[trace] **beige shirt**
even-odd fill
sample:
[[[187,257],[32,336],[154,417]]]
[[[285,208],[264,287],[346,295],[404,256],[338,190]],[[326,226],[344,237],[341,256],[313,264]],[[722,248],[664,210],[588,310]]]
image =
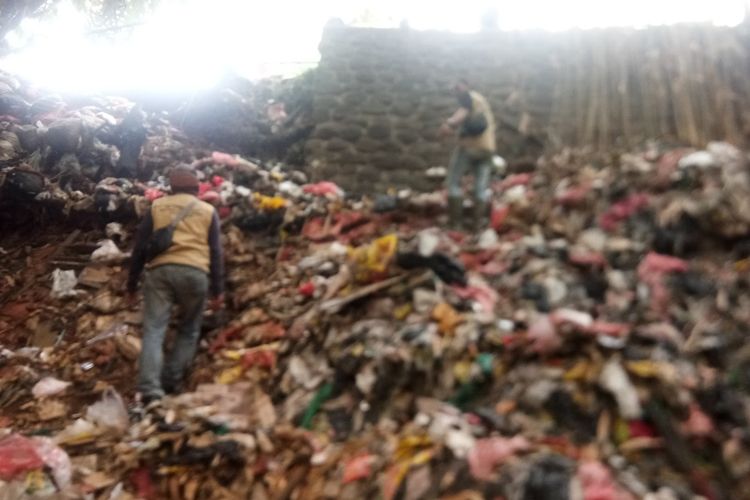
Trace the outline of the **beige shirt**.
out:
[[[470,152],[484,152],[495,153],[496,150],[495,123],[493,114],[488,102],[482,95],[475,91],[470,91],[470,95],[472,103],[472,108],[469,115],[480,113],[484,115],[487,121],[487,127],[481,135],[474,137],[464,137],[459,139],[459,144]]]
[[[209,204],[199,200],[190,194],[180,193],[155,200],[152,205],[151,210],[154,231],[167,226],[176,217],[180,210],[193,201],[197,201],[188,215],[177,224],[173,235],[172,246],[166,251],[149,262],[146,267],[150,268],[165,264],[179,264],[191,266],[209,272],[210,264],[209,232],[213,216],[214,208]]]

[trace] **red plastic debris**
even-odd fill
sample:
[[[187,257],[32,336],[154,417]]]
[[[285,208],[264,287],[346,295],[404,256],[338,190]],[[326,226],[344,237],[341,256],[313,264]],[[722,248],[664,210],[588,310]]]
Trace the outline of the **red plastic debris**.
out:
[[[302,187],[305,193],[321,196],[325,196],[329,195],[336,196],[342,196],[343,192],[335,183],[328,181],[324,181],[313,184],[308,184]]]
[[[225,347],[229,341],[235,339],[243,331],[243,326],[239,325],[233,325],[221,331],[211,344],[208,350],[212,353],[215,353]]]
[[[665,274],[676,272],[686,272],[689,267],[687,262],[681,259],[675,257],[649,252],[639,265],[637,271],[638,276],[641,281],[649,286],[651,297],[651,306],[653,310],[661,313],[665,313],[671,299],[671,295],[664,281]]]
[[[212,204],[220,201],[221,199],[220,194],[215,191],[211,190],[199,195],[198,198],[203,201]]]
[[[375,456],[368,454],[362,454],[351,459],[345,463],[344,468],[342,483],[345,484],[359,480],[368,478],[372,472],[372,465],[375,460]]]
[[[500,185],[501,189],[508,189],[516,186],[523,185],[528,185],[532,179],[532,175],[528,173],[517,174],[511,175],[506,178],[502,181]]]
[[[277,355],[276,351],[268,349],[261,349],[248,352],[243,355],[241,362],[243,368],[248,369],[255,367],[265,368],[271,370],[275,368],[277,360]]]
[[[146,467],[142,467],[133,471],[130,477],[131,482],[136,491],[136,496],[141,499],[147,499],[155,498],[156,492],[151,479],[151,475],[149,471]]]
[[[309,281],[309,282],[304,283],[298,287],[298,293],[306,297],[313,297],[316,288],[313,282]]]
[[[558,194],[555,198],[556,203],[560,204],[560,205],[569,207],[576,206],[582,203],[591,190],[591,185],[584,185],[571,188],[568,189],[562,193]]]
[[[496,437],[481,439],[477,441],[474,447],[469,453],[468,458],[471,473],[477,480],[490,480],[495,467],[499,465],[520,451],[526,451],[530,446],[529,442],[522,436],[516,436],[512,438]]]
[[[218,187],[222,185],[225,181],[226,180],[222,177],[217,175],[214,175],[211,179],[211,183],[212,183],[214,187]]]
[[[198,195],[200,196],[213,189],[213,187],[211,184],[204,182],[200,182],[199,185]]]
[[[41,469],[44,465],[44,462],[37,452],[36,447],[32,440],[18,434],[11,434],[0,441],[0,479],[7,481],[12,480],[21,474],[33,470]]]
[[[629,437],[632,438],[637,438],[646,437],[650,438],[657,437],[658,435],[655,429],[651,425],[647,423],[642,420],[632,420],[627,423],[628,427]]]
[[[510,207],[506,205],[500,205],[498,206],[494,206],[492,210],[490,220],[490,224],[491,228],[499,232],[510,211]]]
[[[164,192],[158,189],[154,188],[148,188],[147,190],[146,188],[144,195],[147,200],[151,202],[152,202],[157,199],[162,197],[166,195],[165,194]]]
[[[612,231],[616,229],[619,223],[627,219],[647,206],[649,202],[648,194],[636,193],[612,205],[605,213],[600,216],[599,223],[600,227],[607,231]]]
[[[254,342],[265,343],[280,339],[285,335],[285,328],[279,323],[270,321],[268,322],[253,326],[247,328],[247,335],[250,340]]]
[[[705,437],[709,436],[715,432],[715,428],[712,421],[709,416],[705,414],[697,404],[693,403],[690,406],[690,411],[688,419],[682,423],[682,429],[685,434],[695,437]]]
[[[341,212],[332,216],[328,222],[325,217],[315,217],[308,220],[303,227],[302,231],[302,235],[313,241],[325,241],[337,238],[344,239],[353,239],[355,235],[360,236],[373,232],[378,228],[374,225],[367,224],[370,220],[362,214],[357,212]],[[354,234],[347,234],[358,228],[362,229]]]
[[[230,214],[231,216],[231,207],[225,206],[223,206],[218,208],[219,217],[223,219],[229,217]]]

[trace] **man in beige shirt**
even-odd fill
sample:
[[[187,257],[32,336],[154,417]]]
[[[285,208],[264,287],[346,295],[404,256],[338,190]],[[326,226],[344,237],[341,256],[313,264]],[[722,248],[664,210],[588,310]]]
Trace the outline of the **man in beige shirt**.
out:
[[[223,253],[220,240],[220,223],[215,207],[197,199],[199,182],[194,171],[182,166],[170,171],[169,177],[172,194],[154,201],[150,211],[145,217],[137,233],[128,282],[128,292],[133,296],[137,289],[140,275],[145,266],[143,333],[137,384],[144,402],[148,403],[162,397],[165,392],[178,392],[195,355],[200,333],[204,305],[208,296],[213,297],[208,305],[217,310],[223,301]],[[154,233],[171,224],[175,225],[170,247],[154,257],[148,255],[148,244]],[[179,306],[181,314],[175,343],[164,364],[162,348],[173,305]]]
[[[460,227],[463,203],[463,195],[462,180],[467,171],[474,176],[474,229],[477,230],[484,226],[489,208],[490,195],[489,184],[492,168],[492,163],[496,150],[494,118],[490,106],[484,97],[476,91],[471,90],[467,82],[462,80],[453,88],[460,106],[453,115],[441,125],[439,132],[442,137],[457,135],[458,142],[451,159],[447,178],[449,221],[451,227],[455,228]]]

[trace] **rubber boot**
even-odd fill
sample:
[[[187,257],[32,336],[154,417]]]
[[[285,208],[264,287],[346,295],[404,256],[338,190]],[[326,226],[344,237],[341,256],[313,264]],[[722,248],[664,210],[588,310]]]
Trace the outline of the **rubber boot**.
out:
[[[474,204],[473,219],[472,223],[474,232],[479,233],[485,229],[486,229],[488,222],[488,218],[489,204],[487,201],[475,200]]]
[[[454,230],[460,230],[461,226],[463,211],[463,199],[459,197],[448,197],[448,217],[449,215],[448,225],[449,229]]]

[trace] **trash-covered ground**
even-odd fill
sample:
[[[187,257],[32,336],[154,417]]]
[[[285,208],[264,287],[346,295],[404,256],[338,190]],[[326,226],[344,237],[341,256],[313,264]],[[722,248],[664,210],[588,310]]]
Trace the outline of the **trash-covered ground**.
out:
[[[649,147],[627,154],[598,155],[585,151],[565,151],[496,178],[490,228],[478,235],[443,231],[444,193],[399,193],[352,200],[332,182],[310,182],[305,173],[193,147],[165,118],[162,130],[148,129],[141,162],[154,167],[152,175],[99,178],[86,174],[79,142],[73,155],[81,168],[72,177],[48,163],[29,163],[29,150],[6,140],[30,169],[5,162],[1,202],[14,218],[25,217],[36,226],[4,234],[1,241],[0,336],[0,498],[193,499],[203,498],[568,499],[750,499],[750,350],[746,341],[749,319],[750,222],[748,156],[727,144],[713,142],[703,151]],[[125,308],[123,291],[135,217],[166,190],[161,173],[178,162],[193,164],[202,174],[201,198],[215,204],[222,215],[228,286],[227,310],[207,317],[201,347],[185,393],[164,399],[162,407],[148,413],[135,401],[133,384],[140,343],[139,312]],[[113,126],[130,112],[125,105]]]

